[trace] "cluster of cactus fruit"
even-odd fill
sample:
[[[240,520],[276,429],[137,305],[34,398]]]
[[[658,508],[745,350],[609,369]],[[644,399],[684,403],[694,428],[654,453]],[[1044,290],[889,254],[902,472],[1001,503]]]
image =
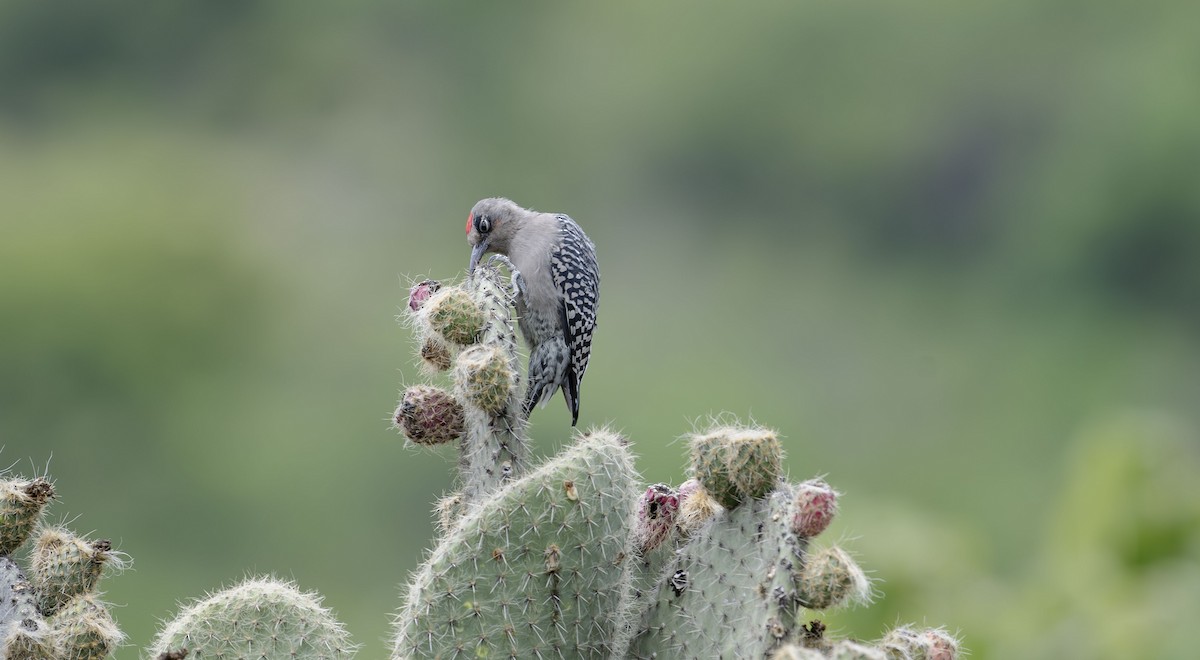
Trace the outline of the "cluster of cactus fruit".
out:
[[[837,513],[838,494],[820,478],[794,484],[785,480],[781,442],[772,430],[727,422],[691,435],[689,479],[678,486],[641,483],[627,438],[604,428],[581,434],[557,456],[535,466],[529,460],[520,408],[518,355],[511,314],[513,289],[491,262],[462,285],[445,287],[429,279],[411,289],[408,316],[418,337],[420,359],[431,375],[449,371],[454,386],[414,385],[403,392],[393,420],[408,440],[419,445],[458,444],[458,488],[436,503],[441,538],[411,580],[395,625],[392,658],[714,658],[951,660],[959,655],[957,639],[940,629],[895,628],[877,642],[832,639],[811,613],[869,600],[872,585],[849,555],[837,546],[809,547]],[[0,480],[0,660],[90,660],[111,657],[124,638],[95,587],[106,567],[126,563],[107,540],[91,541],[41,521],[55,490],[47,478]],[[344,659],[357,651],[344,628],[315,596],[274,578],[253,578],[188,605],[163,627],[145,655],[155,659]],[[27,573],[11,556],[34,537]]]
[[[677,488],[664,484],[642,485],[627,439],[605,428],[581,434],[557,456],[536,467],[526,460],[525,421],[519,415],[517,352],[510,314],[512,290],[494,263],[480,267],[470,281],[452,287],[428,279],[411,289],[408,316],[417,335],[420,359],[429,373],[451,372],[452,388],[416,384],[404,391],[393,421],[409,441],[422,445],[457,443],[459,452],[458,488],[436,505],[441,537],[408,586],[406,601],[396,619],[392,658],[869,658],[949,660],[959,655],[957,639],[940,629],[896,628],[876,642],[832,639],[812,613],[870,600],[872,585],[847,552],[835,546],[809,547],[837,513],[837,493],[820,478],[793,485],[784,476],[782,446],[775,431],[732,423],[719,423],[690,437],[690,478]]]

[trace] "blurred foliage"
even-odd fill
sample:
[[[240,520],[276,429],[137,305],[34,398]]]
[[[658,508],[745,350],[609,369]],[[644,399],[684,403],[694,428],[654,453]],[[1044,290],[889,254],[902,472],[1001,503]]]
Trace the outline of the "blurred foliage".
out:
[[[975,657],[1187,657],[1177,623],[1197,616],[1195,494],[1183,477],[1200,429],[1200,156],[1199,5],[1193,2],[829,2],[673,2],[551,6],[415,2],[15,2],[0,3],[0,434],[9,462],[49,463],[79,528],[112,535],[138,568],[109,584],[120,622],[140,646],[175,602],[250,572],[275,572],[323,593],[374,658],[399,592],[432,532],[426,511],[449,477],[441,456],[404,453],[385,426],[399,384],[417,378],[406,336],[393,322],[411,277],[452,277],[467,264],[460,222],[475,199],[494,194],[574,215],[597,242],[605,280],[600,325],[581,409],[584,424],[612,421],[634,439],[647,480],[679,480],[682,447],[670,442],[701,416],[729,409],[784,431],[794,477],[822,473],[847,494],[845,515],[887,599],[843,621],[853,635],[919,616],[962,630]],[[565,438],[566,410],[557,401],[534,417],[542,452]],[[1119,410],[1157,410],[1163,421],[1128,421]]]

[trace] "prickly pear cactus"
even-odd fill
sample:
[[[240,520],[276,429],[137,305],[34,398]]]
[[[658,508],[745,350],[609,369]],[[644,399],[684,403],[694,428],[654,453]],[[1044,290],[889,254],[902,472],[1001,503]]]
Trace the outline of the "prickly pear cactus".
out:
[[[811,613],[870,601],[871,583],[846,551],[835,546],[811,547],[837,513],[838,493],[820,478],[792,484],[784,477],[782,445],[776,432],[729,422],[693,434],[689,443],[690,478],[677,488],[662,483],[639,487],[626,441],[606,431],[590,433],[535,470],[524,464],[524,423],[516,413],[519,376],[510,309],[512,292],[491,263],[464,285],[446,286],[428,279],[411,289],[409,307],[422,363],[430,373],[450,373],[453,382],[447,389],[418,384],[405,391],[395,417],[397,426],[414,445],[459,440],[459,490],[443,497],[436,506],[442,538],[411,582],[396,624],[393,658],[501,657],[714,658],[868,658],[949,660],[957,656],[957,641],[942,631],[898,628],[876,643],[829,639],[820,620],[805,621]]]
[[[321,607],[319,597],[301,592],[293,584],[269,578],[254,578],[184,607],[177,617],[163,628],[149,651],[155,656],[198,659],[211,658],[279,658],[313,660],[339,660],[352,657],[356,649],[343,627],[328,609]]]
[[[124,563],[107,540],[88,540],[60,527],[42,527],[41,520],[45,507],[54,497],[54,489],[48,479],[40,477],[32,480],[15,477],[0,479],[0,658],[28,660],[98,660],[109,657],[125,638],[95,590],[106,566]],[[34,539],[28,571],[22,569],[12,557],[30,538]]]

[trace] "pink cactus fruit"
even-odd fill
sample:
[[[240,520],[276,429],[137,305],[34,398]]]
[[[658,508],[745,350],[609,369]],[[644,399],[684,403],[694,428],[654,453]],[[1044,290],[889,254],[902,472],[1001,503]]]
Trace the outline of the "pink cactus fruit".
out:
[[[813,479],[797,485],[795,492],[795,512],[792,522],[792,531],[800,537],[811,538],[819,535],[826,529],[838,511],[837,499],[838,495],[826,482],[820,479]]]
[[[434,280],[428,279],[417,284],[410,289],[409,306],[410,310],[414,312],[418,311],[430,297],[441,288],[440,283]]]
[[[635,536],[636,546],[640,554],[644,555],[661,545],[669,536],[674,526],[676,515],[679,509],[680,498],[678,493],[668,485],[659,483],[649,486],[638,502]]]

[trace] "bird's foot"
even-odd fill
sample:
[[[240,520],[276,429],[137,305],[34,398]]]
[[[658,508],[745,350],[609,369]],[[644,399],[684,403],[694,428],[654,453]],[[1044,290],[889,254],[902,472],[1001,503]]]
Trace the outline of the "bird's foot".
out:
[[[515,303],[518,297],[524,297],[526,288],[524,279],[521,273],[515,266],[507,256],[497,254],[490,257],[488,263],[491,264],[499,263],[507,267],[511,274],[512,302]]]

